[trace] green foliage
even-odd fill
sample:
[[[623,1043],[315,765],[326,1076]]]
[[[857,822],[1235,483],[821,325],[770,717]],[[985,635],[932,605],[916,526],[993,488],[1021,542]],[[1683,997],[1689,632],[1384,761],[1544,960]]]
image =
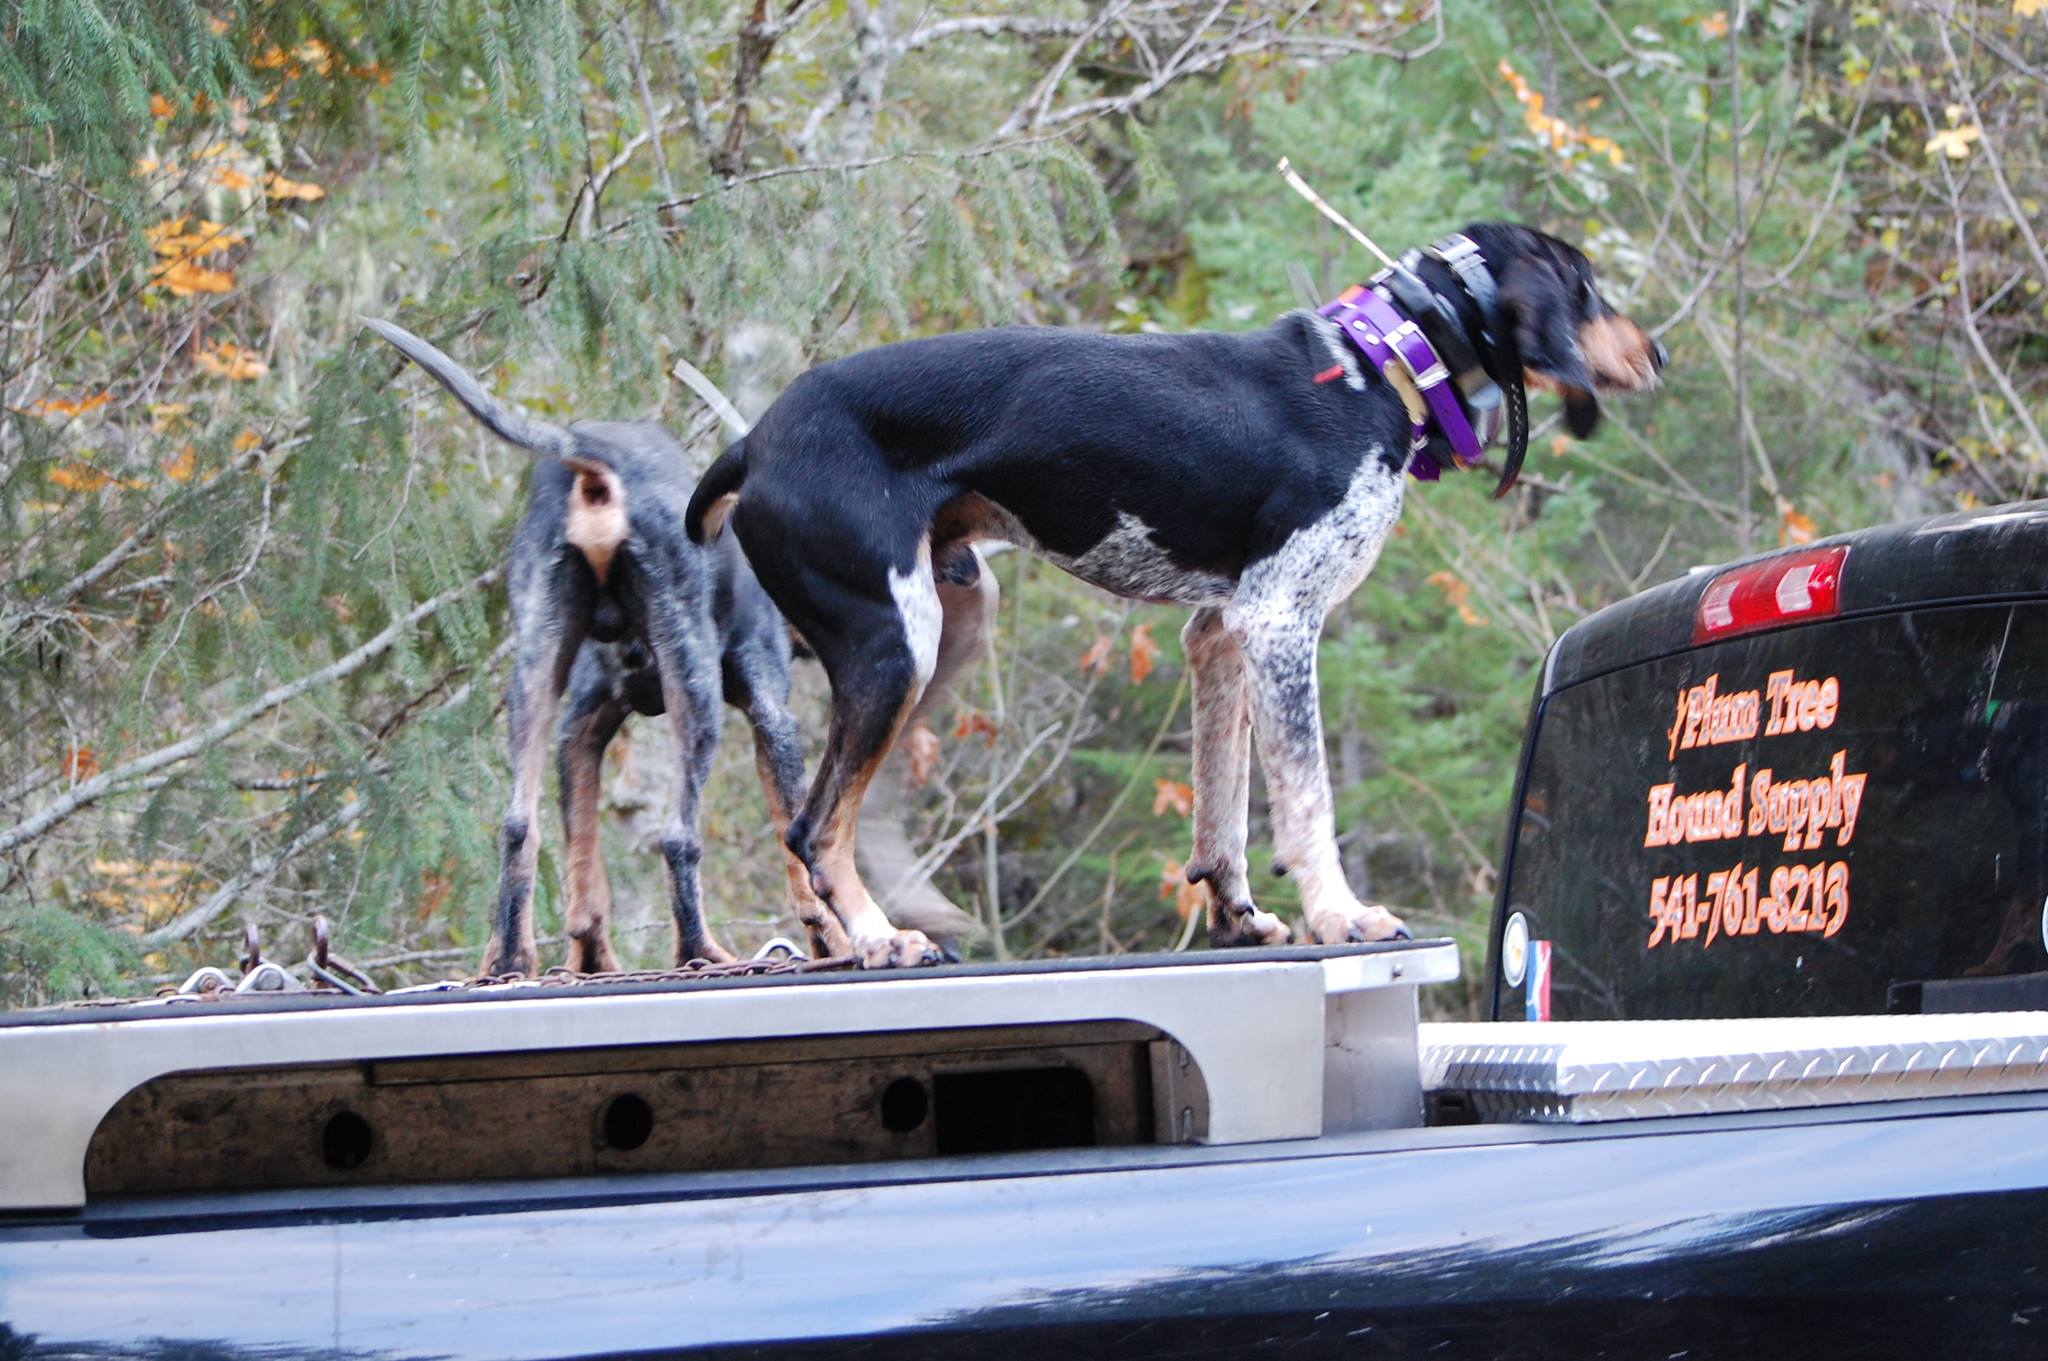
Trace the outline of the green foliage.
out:
[[[1431,32],[1422,12],[1365,31],[1365,10],[1242,2],[1205,30],[1206,5],[1142,7],[1129,31],[1097,32],[1064,0],[898,14],[902,44],[867,103],[855,15],[816,5],[760,30],[739,1],[611,7],[481,0],[287,0],[234,8],[125,0],[28,0],[0,15],[0,251],[0,1002],[37,1001],[172,976],[229,953],[243,915],[288,940],[324,911],[350,954],[435,974],[468,966],[494,893],[505,619],[490,571],[520,511],[527,469],[356,328],[360,314],[395,316],[540,413],[661,419],[706,460],[718,423],[668,375],[685,358],[730,390],[772,392],[807,363],[912,334],[1023,320],[1127,329],[1249,329],[1298,304],[1290,264],[1326,296],[1372,266],[1273,177],[1281,154],[1391,250],[1480,217],[1519,218],[1584,244],[1615,304],[1661,330],[1675,357],[1662,395],[1614,403],[1596,440],[1564,438],[1545,399],[1522,488],[1494,503],[1479,476],[1410,487],[1410,509],[1372,578],[1330,621],[1322,679],[1343,852],[1356,888],[1474,946],[1482,936],[1527,694],[1544,650],[1574,619],[1682,569],[1815,532],[2036,490],[2048,465],[2039,135],[2048,20],[2000,5],[1752,6],[1730,16],[1649,0],[1450,10],[1443,43],[1404,63],[1368,54]],[[1182,938],[1174,876],[1187,851],[1187,716],[1176,612],[1118,604],[1013,554],[996,657],[935,720],[941,766],[911,804],[913,845],[934,850],[938,887],[1001,929],[978,949],[1016,952],[1164,947]],[[652,841],[668,796],[666,735],[635,723],[609,769],[605,841],[628,959],[662,959],[666,927]],[[705,874],[722,933],[745,945],[783,928],[780,862],[737,728],[713,780]],[[822,678],[800,666],[796,699],[812,738],[822,730]],[[551,857],[540,873],[543,929],[559,922]],[[1130,668],[1138,628],[1160,649],[1149,677]],[[1286,881],[1253,876],[1267,906],[1292,907]],[[1198,60],[1171,80],[1149,74],[1176,51]],[[1224,61],[1236,31],[1267,35]]]

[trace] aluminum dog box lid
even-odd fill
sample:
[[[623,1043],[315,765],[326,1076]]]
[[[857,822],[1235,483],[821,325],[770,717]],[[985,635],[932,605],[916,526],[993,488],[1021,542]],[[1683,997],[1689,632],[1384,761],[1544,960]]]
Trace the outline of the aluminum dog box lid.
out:
[[[1432,1093],[1461,1095],[1481,1121],[1576,1123],[2048,1090],[2048,1011],[1949,1015],[1525,1023],[1459,1023],[1422,1026],[1420,1041],[1424,1087]]]
[[[1447,940],[1339,947],[1291,947],[948,967],[912,971],[561,987],[529,982],[469,991],[362,998],[279,996],[218,1002],[54,1009],[0,1019],[0,1211],[82,1206],[93,1135],[125,1099],[156,1083],[202,1076],[230,1097],[241,1087],[304,1090],[305,1119],[287,1102],[274,1138],[303,1141],[317,1105],[341,1078],[381,1091],[438,1080],[514,1084],[568,1055],[592,1071],[639,1055],[720,1052],[720,1064],[787,1067],[796,1044],[832,1046],[808,1072],[828,1076],[834,1062],[874,1062],[946,1048],[948,1038],[1054,1034],[1052,1044],[1135,1043],[1150,1138],[1218,1144],[1316,1137],[1328,1131],[1420,1122],[1422,1098],[1415,1053],[1416,985],[1457,977],[1457,947]],[[230,1130],[242,1152],[200,1154],[211,1160],[265,1152],[263,1131]],[[179,1127],[162,1137],[216,1150],[227,1146]],[[206,1101],[181,1100],[167,1108],[206,1118]],[[583,1123],[586,1109],[565,1107],[545,1119]]]

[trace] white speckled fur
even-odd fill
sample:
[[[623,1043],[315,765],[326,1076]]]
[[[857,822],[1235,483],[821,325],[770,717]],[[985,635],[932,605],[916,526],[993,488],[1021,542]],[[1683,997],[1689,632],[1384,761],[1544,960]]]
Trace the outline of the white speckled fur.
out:
[[[1155,541],[1151,527],[1130,512],[1120,512],[1115,527],[1077,559],[1049,551],[1018,530],[1023,540],[1011,542],[1042,557],[1083,580],[1124,597],[1155,602],[1218,606],[1232,597],[1233,584],[1228,578],[1179,566]]]

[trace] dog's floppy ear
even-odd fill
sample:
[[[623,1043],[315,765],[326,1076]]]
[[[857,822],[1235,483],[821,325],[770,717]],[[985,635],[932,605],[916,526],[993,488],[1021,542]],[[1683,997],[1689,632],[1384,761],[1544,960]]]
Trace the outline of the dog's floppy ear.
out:
[[[1600,409],[1577,335],[1578,310],[1570,290],[1578,288],[1578,281],[1561,279],[1553,269],[1522,270],[1502,288],[1502,297],[1513,318],[1516,343],[1531,387],[1557,391],[1564,400],[1566,425],[1574,436],[1582,439],[1592,435],[1600,420]]]

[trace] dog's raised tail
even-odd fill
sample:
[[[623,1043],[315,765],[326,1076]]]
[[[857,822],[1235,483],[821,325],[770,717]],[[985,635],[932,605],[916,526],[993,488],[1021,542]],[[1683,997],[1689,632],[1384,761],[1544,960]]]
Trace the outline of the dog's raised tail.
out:
[[[701,545],[716,538],[745,477],[745,438],[734,441],[709,467],[700,480],[687,508],[686,531],[693,542]]]
[[[568,429],[528,415],[495,399],[465,370],[433,344],[393,323],[363,316],[362,322],[427,372],[493,434],[508,443],[573,466],[592,461],[578,452],[575,438]]]

